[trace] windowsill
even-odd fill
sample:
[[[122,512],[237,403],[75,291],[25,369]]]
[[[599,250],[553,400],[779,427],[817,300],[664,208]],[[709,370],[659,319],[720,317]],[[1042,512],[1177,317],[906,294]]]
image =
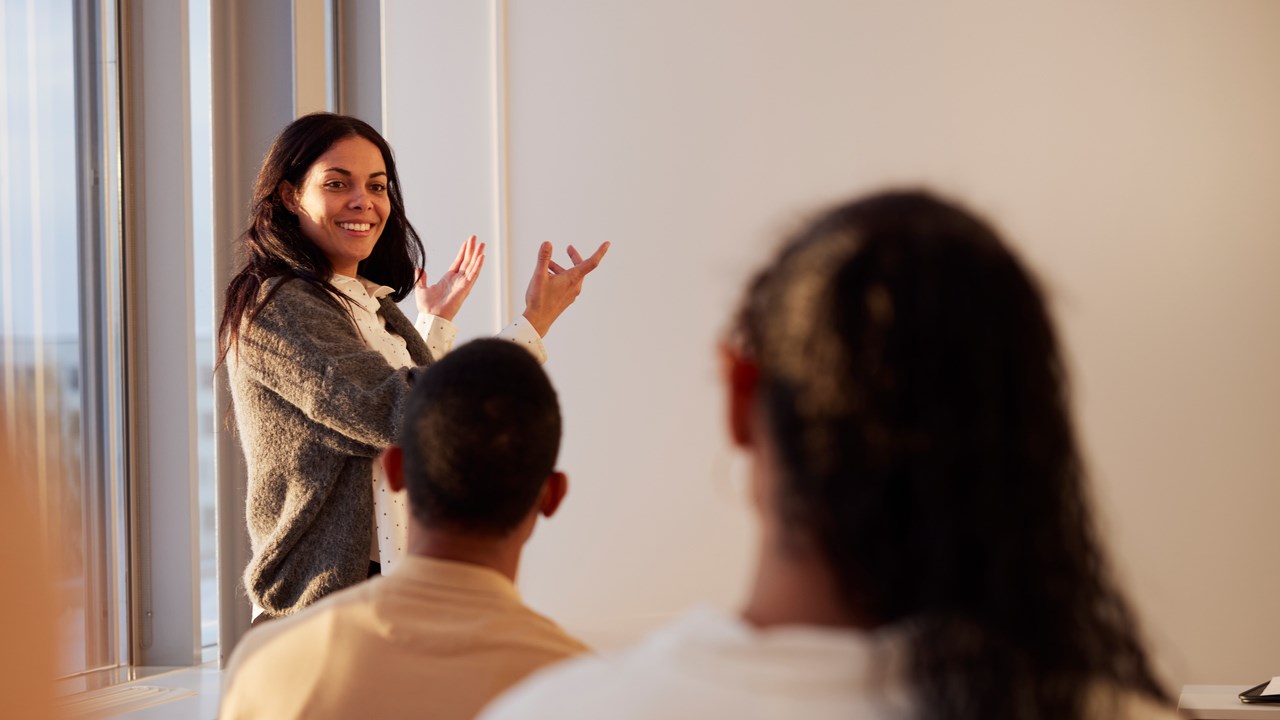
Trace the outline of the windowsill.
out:
[[[58,681],[56,688],[60,703],[67,708],[66,717],[123,718],[129,720],[160,720],[177,717],[210,720],[216,720],[221,686],[221,673],[217,666],[216,651],[214,647],[214,659],[198,666],[186,667],[140,667],[118,668],[96,671]]]

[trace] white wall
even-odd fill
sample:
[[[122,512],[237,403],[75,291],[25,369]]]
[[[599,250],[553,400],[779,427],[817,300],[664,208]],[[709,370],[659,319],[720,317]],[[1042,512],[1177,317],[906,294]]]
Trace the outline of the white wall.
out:
[[[495,20],[490,3],[478,0],[383,0],[384,87],[382,131],[395,152],[410,221],[421,236],[427,252],[428,279],[433,282],[447,269],[462,242],[472,233],[488,245],[482,277],[456,319],[460,327],[459,341],[501,328],[500,285],[501,269],[507,262],[497,241],[500,231],[497,202],[497,148],[493,104],[495,85],[492,28]],[[401,304],[411,316],[414,309],[412,295]]]
[[[732,605],[744,590],[753,535],[723,430],[712,352],[745,278],[785,231],[829,201],[888,184],[923,183],[960,197],[993,217],[1042,276],[1053,300],[1075,372],[1077,411],[1109,544],[1169,682],[1250,683],[1280,673],[1280,633],[1274,622],[1280,578],[1273,570],[1280,505],[1280,283],[1271,277],[1280,266],[1280,3],[1148,0],[1114,3],[760,1],[716,0],[520,0],[503,9],[470,0],[386,0],[387,129],[404,167],[411,218],[422,228],[454,236],[484,225],[498,207],[495,137],[508,141],[512,280],[505,290],[519,299],[538,241],[615,244],[605,264],[547,340],[567,420],[562,462],[573,483],[563,515],[538,530],[521,579],[527,600],[605,646],[627,639],[696,600]],[[506,22],[508,125],[494,125],[494,96],[478,67],[492,71],[494,17]],[[422,77],[461,69],[466,75],[441,96]],[[460,237],[430,238],[435,263],[448,262]],[[490,167],[486,182],[456,182],[458,168]],[[453,133],[459,114],[475,120],[462,135]]]

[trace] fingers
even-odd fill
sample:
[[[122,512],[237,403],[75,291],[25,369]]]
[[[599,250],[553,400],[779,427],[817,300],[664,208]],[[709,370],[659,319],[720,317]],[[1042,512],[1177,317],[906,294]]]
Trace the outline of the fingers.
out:
[[[540,246],[536,261],[535,276],[540,275],[544,275],[548,272],[552,254],[552,244],[549,242],[543,242]]]
[[[579,279],[594,270],[599,265],[611,244],[610,242],[604,242],[590,257],[585,260],[581,260],[580,255],[575,262],[574,271],[577,271]],[[576,251],[572,254],[577,255]]]
[[[476,236],[473,235],[461,245],[458,252],[449,269],[449,272],[456,272],[460,270],[468,259],[470,254],[474,247]]]
[[[566,272],[571,272],[574,279],[579,279],[596,268],[600,263],[610,246],[609,242],[603,243],[591,257],[584,259],[579,251],[572,245],[567,246],[567,252],[574,266],[568,269],[552,260],[552,244],[545,241],[540,247],[535,268],[535,273],[541,275],[559,275]]]
[[[466,274],[467,282],[473,282],[477,278],[484,263],[484,255],[480,254],[477,261],[473,265],[473,266]]]
[[[470,277],[474,277],[479,271],[485,257],[484,253],[485,249],[485,244],[481,243],[474,249],[465,266],[464,273]]]
[[[600,264],[601,261],[611,246],[611,242],[605,241],[587,261],[590,266],[590,269],[593,269]]]

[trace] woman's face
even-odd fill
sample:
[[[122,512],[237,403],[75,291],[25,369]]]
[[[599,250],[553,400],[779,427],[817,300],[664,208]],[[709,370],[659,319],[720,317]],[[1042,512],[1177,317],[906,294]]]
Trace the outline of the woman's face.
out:
[[[384,228],[390,209],[387,172],[382,156],[376,145],[363,137],[351,136],[335,142],[309,169],[300,187],[295,189],[287,183],[282,184],[281,193],[286,206],[298,217],[302,231],[328,258],[335,274],[355,276],[358,264],[371,254]]]

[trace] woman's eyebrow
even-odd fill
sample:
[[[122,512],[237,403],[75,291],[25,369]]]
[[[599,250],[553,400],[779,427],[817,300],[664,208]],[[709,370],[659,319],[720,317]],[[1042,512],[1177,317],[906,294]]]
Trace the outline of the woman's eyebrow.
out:
[[[323,172],[332,172],[340,174],[347,177],[352,177],[354,173],[344,168],[335,166],[326,168]],[[368,176],[371,178],[381,176],[387,176],[386,171],[375,171]]]

